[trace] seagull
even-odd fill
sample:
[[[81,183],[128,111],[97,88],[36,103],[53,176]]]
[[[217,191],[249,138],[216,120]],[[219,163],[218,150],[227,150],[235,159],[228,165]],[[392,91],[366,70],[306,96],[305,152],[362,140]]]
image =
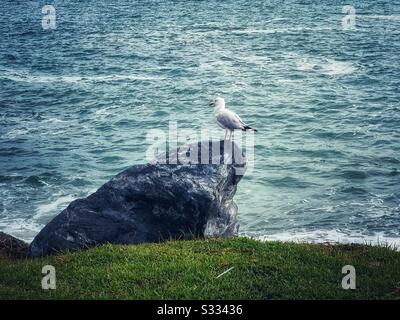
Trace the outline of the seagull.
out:
[[[218,97],[210,101],[209,106],[214,107],[214,115],[219,126],[225,129],[225,136],[224,140],[226,141],[228,130],[230,134],[229,137],[229,141],[231,138],[234,130],[239,129],[245,131],[249,129],[257,132],[257,130],[252,128],[244,123],[238,115],[234,112],[230,110],[225,107],[225,101],[222,97]]]

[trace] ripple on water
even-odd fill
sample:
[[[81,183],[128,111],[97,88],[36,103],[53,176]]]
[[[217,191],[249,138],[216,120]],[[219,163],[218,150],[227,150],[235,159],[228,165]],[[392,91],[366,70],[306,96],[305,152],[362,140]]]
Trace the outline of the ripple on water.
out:
[[[343,178],[351,180],[362,180],[368,178],[368,174],[364,171],[354,170],[342,170],[341,175]]]

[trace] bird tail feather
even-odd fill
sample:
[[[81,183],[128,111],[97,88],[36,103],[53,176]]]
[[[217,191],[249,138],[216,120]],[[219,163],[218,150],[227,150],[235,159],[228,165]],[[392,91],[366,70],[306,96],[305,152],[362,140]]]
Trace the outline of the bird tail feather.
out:
[[[246,125],[247,126],[243,126],[245,127],[241,130],[245,131],[249,129],[255,131],[253,132],[257,132],[259,131],[251,127]]]

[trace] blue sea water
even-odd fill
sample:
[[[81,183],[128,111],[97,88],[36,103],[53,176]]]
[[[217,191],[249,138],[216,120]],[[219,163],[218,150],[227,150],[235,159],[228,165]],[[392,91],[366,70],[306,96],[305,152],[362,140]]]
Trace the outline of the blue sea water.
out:
[[[236,197],[242,234],[267,239],[317,241],[386,242],[400,246],[400,2],[396,1],[247,1],[165,1],[101,0],[89,1],[67,0],[33,1],[2,0],[0,11],[0,230],[30,241],[42,227],[74,199],[87,196],[116,174],[131,165],[145,162],[145,155],[149,145],[145,135],[153,128],[167,130],[169,120],[177,120],[179,128],[217,127],[207,103],[217,93],[225,98],[229,107],[259,130],[255,136],[255,169],[240,182]],[[56,9],[56,30],[43,30],[41,7],[51,3]],[[356,8],[356,30],[342,30],[343,6],[350,4]]]

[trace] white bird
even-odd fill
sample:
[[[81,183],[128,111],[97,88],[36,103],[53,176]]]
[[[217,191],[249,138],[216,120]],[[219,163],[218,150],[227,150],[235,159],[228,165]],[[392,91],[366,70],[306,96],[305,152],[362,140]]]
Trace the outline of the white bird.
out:
[[[210,101],[209,106],[212,106],[214,109],[214,115],[219,126],[225,129],[225,136],[224,140],[226,140],[227,134],[229,130],[229,134],[230,132],[229,138],[230,140],[232,135],[233,131],[239,129],[245,131],[249,129],[257,132],[257,130],[252,128],[244,123],[238,115],[234,112],[230,110],[225,107],[225,101],[222,97],[218,97]]]

